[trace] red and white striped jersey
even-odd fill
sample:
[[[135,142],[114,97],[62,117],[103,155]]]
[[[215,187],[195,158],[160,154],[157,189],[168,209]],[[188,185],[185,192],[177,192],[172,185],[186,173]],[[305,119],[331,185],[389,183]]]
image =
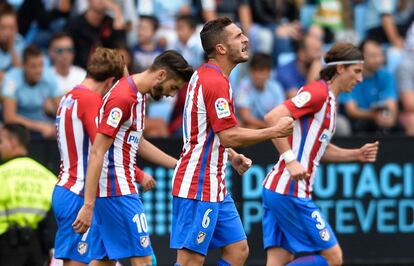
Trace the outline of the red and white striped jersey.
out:
[[[321,80],[312,83],[301,88],[296,96],[284,102],[285,106],[289,109],[292,115],[295,120],[293,134],[288,139],[290,145],[297,159],[310,175],[310,177],[299,181],[293,180],[285,166],[285,162],[279,158],[279,160],[264,180],[264,184],[265,188],[278,193],[303,198],[311,198],[311,194],[316,173],[317,168],[335,130],[336,120],[336,104],[335,95],[330,91],[328,86],[325,81]]]
[[[230,84],[228,80],[222,73],[218,66],[208,63],[201,66],[193,75],[189,83],[183,117],[183,137],[184,143],[183,150],[174,172],[173,181],[173,196],[212,202],[217,202],[222,201],[227,193],[225,183],[225,171],[228,157],[226,149],[221,145],[217,133],[228,128],[233,127],[237,125],[237,120],[234,113],[234,105],[232,92]]]
[[[98,132],[114,139],[113,143],[104,156],[103,168],[100,177],[99,184],[98,197],[104,197],[125,195],[138,193],[135,183],[135,172],[136,156],[140,140],[144,129],[145,107],[146,97],[138,91],[131,77],[125,77],[118,81],[104,97],[102,106],[100,110]]]
[[[102,97],[97,93],[83,86],[79,85],[66,94],[61,100],[57,113],[56,119],[57,139],[61,160],[59,177],[57,185],[64,187],[81,196],[84,190],[84,184],[90,149],[97,131],[97,118],[102,101]]]

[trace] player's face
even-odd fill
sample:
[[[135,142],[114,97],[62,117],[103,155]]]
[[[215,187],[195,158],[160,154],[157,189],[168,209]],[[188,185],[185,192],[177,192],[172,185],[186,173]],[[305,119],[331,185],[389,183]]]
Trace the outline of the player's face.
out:
[[[72,39],[64,37],[66,38],[61,38],[54,41],[51,46],[50,48],[50,52],[51,60],[52,58],[54,64],[57,65],[69,67],[72,63],[74,58],[74,48],[73,44]]]
[[[168,96],[172,97],[176,94],[179,89],[183,87],[184,83],[184,81],[180,79],[177,79],[171,78],[169,79],[164,80],[166,81],[159,82],[154,86],[150,93],[153,99],[157,101],[161,99],[164,96]]]
[[[228,53],[229,57],[235,64],[245,62],[248,60],[248,46],[249,42],[248,38],[244,35],[242,31],[239,27],[232,23],[233,24],[231,24],[225,28],[225,33],[227,38],[226,43],[226,48],[228,49]]]
[[[17,21],[15,16],[11,15],[4,15],[0,20],[0,43],[9,45],[9,41],[14,41],[15,35],[17,31]]]
[[[342,83],[340,87],[341,87],[341,91],[347,92],[351,92],[355,85],[363,81],[363,77],[362,73],[363,69],[363,64],[355,64],[343,69],[345,70],[341,73],[342,78],[341,79]]]
[[[24,68],[26,81],[30,84],[37,83],[41,78],[43,70],[43,58],[40,54],[40,56],[34,56],[27,58],[27,60],[24,64]]]

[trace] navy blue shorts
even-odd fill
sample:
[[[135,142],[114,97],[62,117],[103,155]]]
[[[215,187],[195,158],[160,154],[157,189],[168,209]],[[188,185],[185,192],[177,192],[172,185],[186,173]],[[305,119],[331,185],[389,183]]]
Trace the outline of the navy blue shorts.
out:
[[[131,194],[122,196],[97,198],[95,203],[94,220],[89,232],[92,245],[90,249],[90,258],[98,260],[106,258],[112,260],[118,260],[123,258],[152,256],[153,252],[148,231],[148,226],[142,202],[137,194]]]
[[[332,247],[338,243],[332,229],[322,216],[319,209],[311,199],[299,198],[280,194],[263,188],[263,205],[264,209],[263,224],[263,238],[265,250],[272,247],[281,247],[294,254],[301,252],[315,252],[324,250]]]
[[[75,232],[72,227],[72,224],[75,220],[80,209],[83,205],[84,201],[82,197],[61,186],[55,186],[52,196],[52,206],[58,226],[55,239],[55,258],[60,259],[67,259],[82,262],[87,264],[91,261],[88,257],[88,253],[90,246],[90,237],[88,237],[88,232],[81,234]]]
[[[184,198],[173,197],[173,209],[172,226],[170,242],[170,247],[174,249],[180,249],[185,248],[206,256],[209,249],[220,248],[246,239],[246,235],[243,228],[239,215],[230,194],[227,194],[225,198],[222,202],[207,202]]]

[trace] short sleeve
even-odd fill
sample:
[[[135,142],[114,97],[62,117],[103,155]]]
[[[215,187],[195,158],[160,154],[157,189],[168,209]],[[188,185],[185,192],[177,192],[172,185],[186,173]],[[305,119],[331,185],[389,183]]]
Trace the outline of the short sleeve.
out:
[[[129,99],[121,95],[117,95],[111,94],[102,107],[101,106],[99,121],[98,132],[111,137],[114,138],[118,132],[122,124],[129,118],[130,114],[130,106]]]
[[[17,85],[16,80],[10,73],[6,73],[3,80],[2,92],[2,96],[5,97],[9,98],[16,99],[16,93]]]
[[[206,84],[202,84],[203,92],[204,99],[206,108],[207,116],[212,126],[214,132],[217,133],[228,128],[233,127],[237,125],[237,121],[236,117],[234,113],[234,107],[233,102],[230,98],[230,94],[229,83],[224,79],[218,79],[212,82]]]
[[[381,84],[381,90],[382,88],[380,95],[380,101],[385,101],[390,99],[394,100],[398,99],[395,79],[392,74],[384,70],[382,72],[382,76],[380,84]]]
[[[296,96],[292,98],[285,101],[284,103],[291,113],[294,119],[297,119],[307,115],[316,113],[321,109],[327,97],[327,90],[313,83],[304,87],[300,90]]]
[[[95,137],[98,129],[97,120],[99,114],[99,110],[102,102],[102,99],[97,95],[91,95],[88,97],[84,97],[80,98],[79,107],[79,116],[81,121],[85,128],[92,143],[93,143]]]

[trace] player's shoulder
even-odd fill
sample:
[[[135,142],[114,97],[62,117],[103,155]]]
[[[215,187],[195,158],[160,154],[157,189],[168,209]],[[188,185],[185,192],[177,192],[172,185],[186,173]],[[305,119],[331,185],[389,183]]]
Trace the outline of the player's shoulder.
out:
[[[320,98],[326,98],[329,94],[329,90],[328,86],[325,81],[319,80],[310,83],[304,86],[300,89],[298,94],[302,92],[309,92],[313,97]]]
[[[197,69],[197,72],[200,84],[203,86],[203,90],[215,89],[224,87],[225,88],[229,88],[229,83],[228,81],[218,68],[214,67],[210,67],[207,65],[203,65]]]

